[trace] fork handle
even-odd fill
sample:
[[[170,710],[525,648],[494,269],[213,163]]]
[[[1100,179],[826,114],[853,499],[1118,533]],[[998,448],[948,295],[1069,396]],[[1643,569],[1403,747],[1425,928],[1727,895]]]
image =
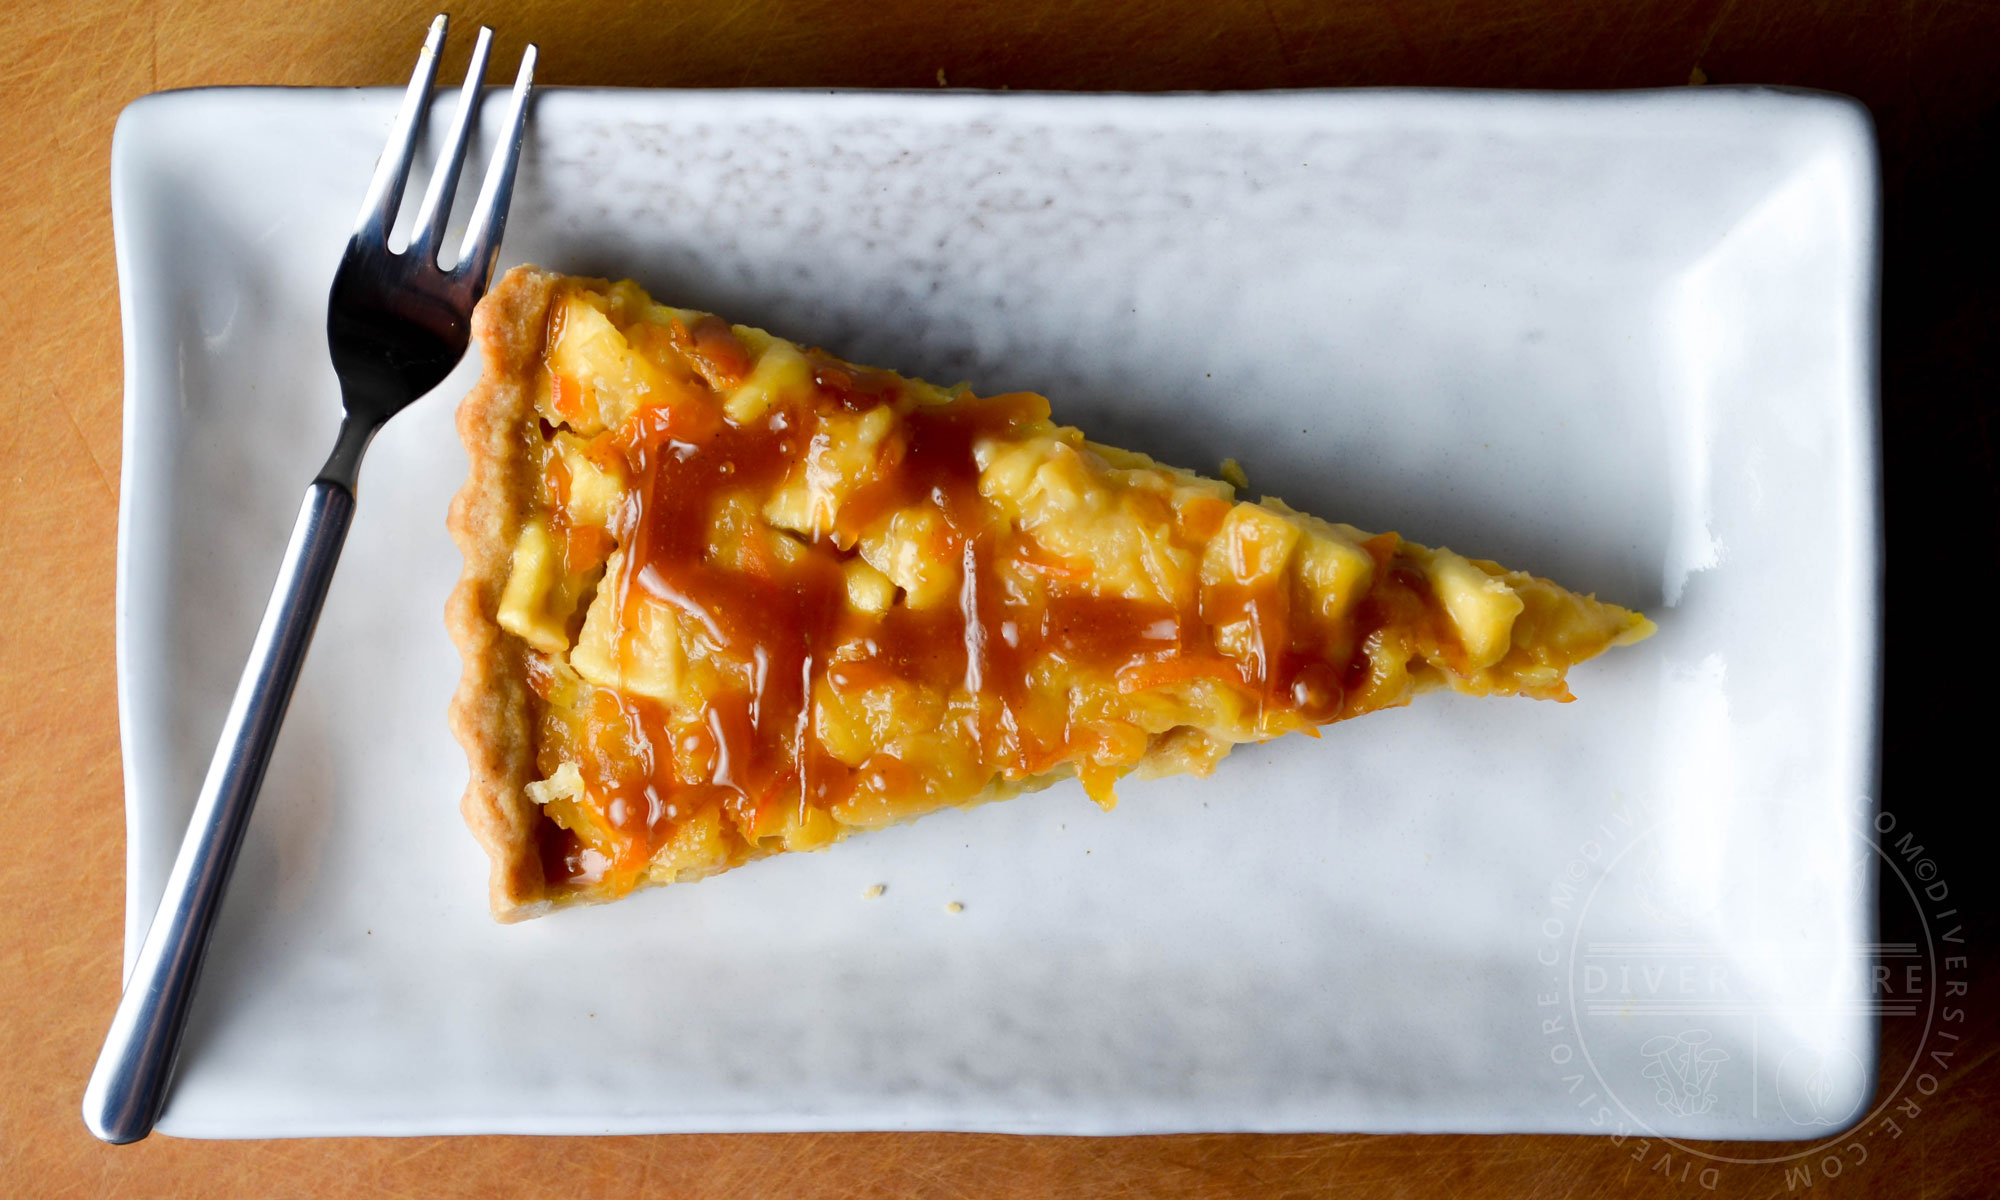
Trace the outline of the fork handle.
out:
[[[195,990],[226,887],[356,507],[352,489],[322,477],[307,492],[282,565],[159,906],[142,945],[83,1098],[83,1117],[93,1135],[115,1145],[135,1141],[149,1134],[162,1107]]]

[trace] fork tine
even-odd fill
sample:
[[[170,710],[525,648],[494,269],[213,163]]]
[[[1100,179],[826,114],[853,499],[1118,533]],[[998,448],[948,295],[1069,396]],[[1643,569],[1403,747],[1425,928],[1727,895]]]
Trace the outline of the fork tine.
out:
[[[473,115],[477,109],[492,38],[492,29],[481,26],[460,94],[457,108],[414,224],[409,252],[432,263],[449,216],[461,171]]]
[[[532,86],[537,47],[530,43],[525,49],[502,130],[468,224],[468,230],[453,273],[470,282],[474,295],[483,293],[495,265],[509,207],[523,140],[527,104]]]
[[[438,53],[446,33],[447,17],[440,13],[432,23],[389,137],[368,188],[355,228],[355,237],[372,233],[377,241],[385,242],[400,201],[414,153],[418,126],[435,76]]]

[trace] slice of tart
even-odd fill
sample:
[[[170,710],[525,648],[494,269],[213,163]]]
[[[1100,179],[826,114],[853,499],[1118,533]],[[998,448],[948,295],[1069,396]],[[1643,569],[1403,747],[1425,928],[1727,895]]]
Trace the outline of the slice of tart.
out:
[[[451,718],[472,768],[463,813],[492,858],[491,906],[502,921],[711,875],[771,853],[824,848],[854,833],[1075,778],[1107,809],[1121,775],[1208,774],[1231,747],[1403,704],[1426,689],[1568,700],[1568,667],[1652,631],[1645,617],[1496,564],[1307,516],[1274,499],[1239,501],[1232,486],[1087,440],[1032,393],[979,396],[864,367],[707,314],[658,305],[634,284],[570,278],[524,267],[507,274],[473,318],[485,375],[458,413],[471,471],[449,521],[466,563],[447,616],[465,663]]]

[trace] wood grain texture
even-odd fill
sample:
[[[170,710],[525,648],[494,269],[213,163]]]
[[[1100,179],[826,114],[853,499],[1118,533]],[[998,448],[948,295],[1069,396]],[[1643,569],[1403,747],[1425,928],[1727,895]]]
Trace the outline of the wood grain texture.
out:
[[[0,807],[12,845],[0,867],[0,1195],[226,1196],[1209,1196],[1990,1195],[2000,1188],[2000,1151],[1989,1129],[2000,1108],[1994,924],[1972,819],[1991,793],[1946,786],[1954,760],[1987,745],[1989,701],[1936,689],[1932,656],[1962,649],[1890,634],[1883,801],[1936,849],[1959,897],[1971,982],[1961,1034],[1914,1114],[1865,1138],[1866,1159],[1807,1186],[1772,1167],[1720,1167],[1710,1193],[1684,1150],[1550,1137],[1201,1136],[1097,1140],[948,1135],[826,1135],[585,1139],[500,1138],[204,1143],[159,1138],[122,1150],[92,1143],[76,1115],[80,1092],[117,994],[124,850],[112,632],[120,399],[119,335],[107,190],[109,133],[122,105],[151,90],[212,84],[362,85],[401,82],[431,7],[378,0],[81,0],[0,5],[0,279],[0,729]],[[453,17],[497,25],[502,63],[531,35],[544,49],[542,80],[566,84],[936,86],[1126,89],[1415,84],[1552,87],[1680,86],[1698,66],[1710,81],[1794,84],[1854,93],[1872,105],[1883,138],[1888,216],[1885,286],[1884,428],[1892,554],[1891,619],[1922,626],[1943,587],[1979,603],[1996,594],[2000,483],[1994,457],[2000,298],[1992,192],[1979,178],[2000,153],[2000,6],[1962,2],[1782,0],[1104,0],[961,0],[700,0],[612,6],[526,0],[463,5]],[[1885,1029],[1891,1059],[1917,1050],[1913,1028]],[[454,78],[470,39],[458,38],[443,70]]]

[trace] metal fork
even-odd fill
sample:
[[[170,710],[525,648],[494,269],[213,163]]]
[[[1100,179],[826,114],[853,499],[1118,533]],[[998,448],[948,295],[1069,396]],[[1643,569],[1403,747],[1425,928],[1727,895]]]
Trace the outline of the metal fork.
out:
[[[525,49],[503,126],[454,266],[445,270],[437,261],[484,78],[492,31],[481,28],[454,116],[406,250],[391,252],[388,238],[404,192],[448,23],[442,14],[433,21],[334,280],[329,301],[328,342],[343,394],[344,415],[334,449],[306,496],[174,866],[84,1095],[83,1116],[92,1134],[109,1143],[129,1143],[149,1134],[163,1105],[193,995],[225,889],[354,512],[358,468],[368,443],[388,419],[439,384],[463,356],[469,342],[471,314],[494,270],[519,158],[537,48]]]

